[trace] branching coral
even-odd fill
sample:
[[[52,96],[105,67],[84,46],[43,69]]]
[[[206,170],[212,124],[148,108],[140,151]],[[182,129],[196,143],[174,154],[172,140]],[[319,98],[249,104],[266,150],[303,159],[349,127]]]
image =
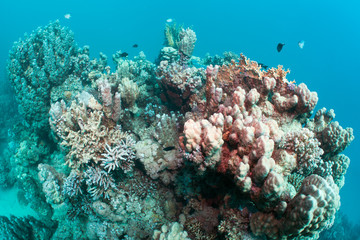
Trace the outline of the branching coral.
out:
[[[88,187],[88,190],[91,195],[94,199],[98,199],[102,196],[103,196],[108,199],[108,195],[106,193],[106,192],[110,187],[114,187],[114,180],[110,174],[102,169],[98,167],[89,167],[86,171],[85,173],[86,183]]]
[[[119,168],[123,170],[126,173],[132,170],[133,165],[134,167],[134,162],[135,154],[133,149],[132,148],[134,144],[134,139],[133,141],[131,137],[127,136],[119,142],[113,148],[107,144],[105,145],[105,149],[106,153],[102,154],[103,158],[101,159],[102,161],[101,165],[109,172]]]
[[[50,124],[57,136],[59,136],[62,141],[62,145],[69,148],[69,151],[66,157],[68,165],[73,168],[77,168],[83,164],[87,164],[91,161],[98,163],[101,161],[102,155],[105,151],[106,144],[114,144],[128,137],[127,133],[123,132],[118,128],[116,128],[115,123],[106,117],[104,112],[102,111],[103,107],[90,95],[89,99],[80,99],[77,101],[73,101],[70,107],[66,107],[65,101],[58,102],[52,105],[50,112]],[[103,124],[109,124],[107,126]]]
[[[83,179],[82,174],[77,170],[72,170],[69,175],[69,176],[64,179],[63,188],[63,194],[69,196],[69,197],[73,197],[79,194],[82,194],[81,186]]]

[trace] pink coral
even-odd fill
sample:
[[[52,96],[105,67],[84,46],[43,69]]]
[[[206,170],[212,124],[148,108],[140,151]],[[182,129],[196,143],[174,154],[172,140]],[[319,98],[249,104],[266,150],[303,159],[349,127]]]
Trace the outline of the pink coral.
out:
[[[262,71],[258,64],[242,56],[239,62],[233,62],[218,69],[208,66],[205,93],[206,99],[193,99],[192,105],[197,106],[193,114],[188,114],[184,129],[184,135],[181,140],[189,160],[195,162],[203,171],[210,167],[219,173],[232,176],[235,184],[240,191],[248,195],[259,211],[252,216],[251,229],[256,236],[265,235],[271,239],[280,239],[286,230],[286,235],[293,236],[302,233],[310,236],[312,230],[316,232],[331,221],[331,216],[337,209],[339,197],[337,187],[329,176],[332,172],[333,163],[324,158],[324,150],[336,154],[344,149],[352,139],[352,132],[340,128],[336,122],[330,123],[333,117],[330,112],[326,118],[323,112],[316,117],[315,122],[307,118],[318,102],[317,94],[309,90],[305,84],[294,85],[294,89],[289,89],[289,81],[285,78],[288,71],[284,71],[282,67]],[[316,209],[321,209],[323,216],[311,218],[312,214],[319,214]],[[302,222],[301,213],[311,222]],[[328,200],[320,199],[318,192]],[[303,122],[308,122],[308,128],[303,126]],[[311,205],[310,209],[306,208],[307,203]],[[307,202],[306,198],[315,198]],[[311,174],[316,172],[322,176]]]

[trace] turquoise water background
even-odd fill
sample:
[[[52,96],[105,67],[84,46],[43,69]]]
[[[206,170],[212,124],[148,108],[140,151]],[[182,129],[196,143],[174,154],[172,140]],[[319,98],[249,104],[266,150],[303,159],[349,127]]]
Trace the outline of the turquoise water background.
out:
[[[72,0],[54,1],[2,1],[0,3],[1,36],[0,41],[0,81],[6,81],[5,68],[8,52],[14,42],[26,32],[30,33],[39,26],[43,26],[59,18],[61,24],[70,28],[75,34],[75,40],[80,46],[89,45],[92,57],[98,57],[99,52],[104,52],[111,60],[111,55],[119,50],[128,52],[130,59],[140,51],[144,51],[148,59],[154,60],[162,46],[164,36],[163,32],[167,19],[172,18],[178,23],[192,27],[198,36],[194,56],[204,57],[207,52],[213,55],[229,51],[243,53],[248,57],[271,67],[280,64],[292,71],[288,79],[306,83],[310,90],[318,92],[319,100],[317,109],[322,107],[333,108],[336,114],[336,120],[344,127],[354,128],[355,141],[343,152],[351,158],[351,164],[346,177],[346,182],[341,191],[341,210],[347,214],[354,223],[360,223],[360,146],[359,142],[360,122],[360,102],[359,98],[360,80],[359,72],[360,68],[360,1],[354,1],[212,1],[191,1],[187,0],[179,1],[76,1]],[[281,53],[277,53],[275,46],[280,42],[286,43]],[[306,41],[303,50],[297,46],[300,40]],[[63,16],[68,13],[72,15],[69,20]],[[134,43],[139,44],[139,48],[131,48]]]

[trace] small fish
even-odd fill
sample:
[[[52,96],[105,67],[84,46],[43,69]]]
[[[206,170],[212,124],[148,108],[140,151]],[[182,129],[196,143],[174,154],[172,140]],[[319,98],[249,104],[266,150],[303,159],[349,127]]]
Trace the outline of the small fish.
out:
[[[277,51],[280,52],[285,44],[283,43],[278,43],[277,47]]]
[[[302,40],[298,42],[298,45],[300,49],[303,49],[305,42],[306,41]]]
[[[66,19],[70,19],[71,17],[72,16],[68,13],[69,14],[65,14],[64,17]]]
[[[127,57],[128,55],[128,53],[124,52],[119,55],[121,57]]]
[[[164,151],[170,151],[176,148],[174,147],[176,146],[171,146],[163,148]]]
[[[170,18],[165,21],[168,23],[174,22],[173,21],[173,19]]]
[[[258,63],[258,65],[266,70],[267,70],[268,66],[262,63]]]
[[[131,47],[136,48],[138,47],[138,44],[135,44]]]

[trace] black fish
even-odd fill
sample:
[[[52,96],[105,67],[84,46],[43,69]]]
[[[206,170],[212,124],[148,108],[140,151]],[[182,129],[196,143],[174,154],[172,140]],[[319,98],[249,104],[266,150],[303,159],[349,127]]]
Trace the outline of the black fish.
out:
[[[124,52],[119,55],[121,57],[127,57],[128,55],[128,53]]]
[[[162,149],[165,151],[170,151],[176,148],[174,147],[176,146],[170,146]]]
[[[277,51],[280,52],[285,44],[283,43],[278,43],[277,47]]]
[[[138,44],[134,44],[133,47],[133,48],[137,48],[138,46]]]
[[[266,70],[267,70],[268,66],[262,63],[258,63],[258,65]]]

